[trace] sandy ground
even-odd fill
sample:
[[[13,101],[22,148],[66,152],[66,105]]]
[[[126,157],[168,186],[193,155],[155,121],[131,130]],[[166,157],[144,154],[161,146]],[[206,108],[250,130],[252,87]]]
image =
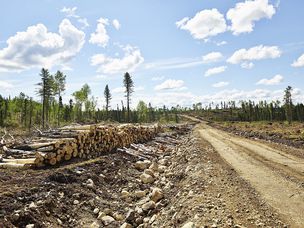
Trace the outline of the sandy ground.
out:
[[[235,169],[240,176],[250,183],[266,202],[279,212],[284,219],[286,221],[294,227],[304,227],[304,190],[303,186],[304,180],[304,159],[292,155],[280,150],[272,148],[268,145],[252,140],[244,139],[211,127],[206,124],[201,124],[199,130],[201,137],[210,143],[219,154],[223,158]]]

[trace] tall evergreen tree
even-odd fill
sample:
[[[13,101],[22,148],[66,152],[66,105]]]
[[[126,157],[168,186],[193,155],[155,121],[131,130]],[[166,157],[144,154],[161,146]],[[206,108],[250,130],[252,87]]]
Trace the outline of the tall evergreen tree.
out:
[[[57,121],[58,127],[60,124],[60,116],[61,110],[63,106],[62,105],[62,92],[66,91],[65,90],[66,79],[66,75],[64,75],[61,71],[57,71],[54,77],[54,83],[53,85],[54,95],[58,95],[58,106]]]
[[[109,85],[106,85],[104,91],[104,95],[106,103],[106,118],[109,118],[108,111],[109,111],[110,103],[111,98],[112,98],[109,87],[107,86]]]
[[[291,96],[292,88],[293,87],[289,86],[285,89],[284,94],[284,106],[285,110],[286,118],[289,124],[291,123],[292,119],[292,98]]]
[[[124,84],[127,101],[127,120],[129,123],[130,119],[130,99],[131,95],[134,91],[134,84],[132,79],[129,73],[127,71],[124,75],[123,84]]]

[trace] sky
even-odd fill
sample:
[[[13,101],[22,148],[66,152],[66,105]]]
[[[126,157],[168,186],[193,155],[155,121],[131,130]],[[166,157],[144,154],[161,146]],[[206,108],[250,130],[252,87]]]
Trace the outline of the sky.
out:
[[[151,1],[135,0],[114,0],[110,1],[100,0],[81,1],[65,0],[59,1],[51,0],[3,1],[0,14],[0,95],[5,96],[15,96],[22,92],[38,100],[36,93],[41,67],[48,68],[52,74],[61,69],[67,76],[67,84],[63,99],[66,103],[72,97],[72,93],[80,89],[85,82],[91,87],[92,93],[98,100],[98,107],[104,106],[103,90],[107,83],[112,93],[112,108],[125,99],[122,82],[124,73],[129,71],[135,84],[135,91],[132,97],[132,106],[136,107],[139,100],[151,102],[153,106],[173,106],[178,105],[189,106],[200,101],[205,105],[211,102],[217,103],[221,101],[238,100],[282,100],[284,89],[290,85],[293,89],[293,98],[295,102],[304,102],[304,27],[303,0],[248,0],[244,1],[220,0],[155,0]]]

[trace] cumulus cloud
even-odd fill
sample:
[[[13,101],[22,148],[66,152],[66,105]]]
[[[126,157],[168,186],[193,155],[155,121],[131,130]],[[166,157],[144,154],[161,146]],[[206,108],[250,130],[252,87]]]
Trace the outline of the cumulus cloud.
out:
[[[243,62],[241,65],[242,68],[247,69],[252,69],[254,66],[255,65],[251,62]]]
[[[219,74],[225,71],[227,67],[228,66],[221,66],[219,67],[211,68],[206,71],[204,75],[206,76],[204,77],[208,77],[216,74]]]
[[[204,40],[208,38],[209,37],[215,36],[226,31],[227,28],[225,19],[223,15],[216,9],[213,9],[209,10],[203,10],[197,13],[194,17],[190,19],[190,18],[186,17],[176,22],[176,26],[181,29],[189,31],[195,40],[196,39]]]
[[[220,61],[223,57],[222,53],[218,52],[212,52],[210,53],[209,53],[203,56],[202,58],[204,63],[209,63],[216,62]]]
[[[22,32],[16,32],[18,33],[7,40],[7,46],[0,51],[0,70],[5,71],[21,71],[36,67],[40,68],[45,67],[50,68],[55,65],[64,65],[72,59],[82,48],[85,42],[85,33],[73,26],[68,19],[64,19],[59,26],[59,33],[48,32],[46,25],[40,24],[28,27],[26,31]]]
[[[119,30],[121,26],[120,22],[116,19],[115,18],[112,22],[112,24],[116,30]]]
[[[234,52],[234,54],[226,61],[232,64],[246,63],[241,67],[249,68],[254,66],[250,63],[250,61],[266,59],[273,59],[278,58],[281,56],[282,52],[277,46],[266,46],[261,45],[250,48],[249,50],[244,49],[240,49]]]
[[[291,66],[296,67],[304,67],[304,54],[302,55],[296,60],[291,64]]]
[[[271,19],[274,14],[275,14],[275,10],[274,6],[268,3],[268,0],[248,0],[246,1],[237,3],[234,8],[229,9],[229,10],[226,15],[227,19],[231,21],[231,26],[230,28],[235,36],[241,33],[248,33],[252,32],[255,25],[255,22],[261,20],[262,18],[266,18]]]
[[[129,72],[133,72],[140,64],[144,62],[144,58],[142,56],[140,51],[137,47],[133,47],[129,45],[127,45],[127,46],[123,48],[124,54],[125,55],[121,58],[114,58],[107,56],[103,54],[97,54],[91,57],[91,64],[92,66],[96,66],[98,67],[97,71],[106,74],[112,74],[123,73],[127,71]]]
[[[229,82],[226,82],[222,81],[217,83],[216,83],[212,85],[213,87],[218,88],[224,87],[229,85]]]
[[[76,14],[77,8],[78,7],[63,7],[60,12],[64,13],[66,16],[67,17],[71,17],[76,18],[78,22],[82,25],[82,29],[87,28],[85,27],[89,27],[89,24],[87,18],[80,17],[80,16]]]
[[[98,22],[97,27],[95,32],[91,34],[89,42],[93,44],[95,44],[102,47],[106,47],[106,46],[108,43],[110,38],[108,34],[107,33],[106,26],[110,24],[109,23],[108,19],[104,18],[100,18],[96,21]]]
[[[265,78],[260,80],[255,84],[259,85],[276,85],[280,84],[283,80],[284,78],[283,76],[278,74],[279,75],[276,75],[273,77],[269,79]]]
[[[173,90],[180,89],[185,89],[184,85],[184,81],[182,80],[177,80],[169,79],[160,84],[156,86],[155,85],[155,90],[159,91],[162,90],[171,90],[175,89]]]

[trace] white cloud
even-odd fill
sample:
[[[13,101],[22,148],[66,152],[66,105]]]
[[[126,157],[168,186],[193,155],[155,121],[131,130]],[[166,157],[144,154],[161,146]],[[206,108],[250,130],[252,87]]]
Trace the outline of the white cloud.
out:
[[[304,67],[304,54],[302,55],[296,60],[291,64],[291,66],[296,67]]]
[[[253,61],[253,60],[272,59],[278,58],[281,56],[282,52],[277,46],[266,46],[261,45],[250,48],[249,50],[244,49],[240,49],[234,52],[234,54],[226,61],[232,64],[236,64]],[[247,64],[243,65],[243,67],[246,66],[252,67],[252,66],[249,62],[247,66]]]
[[[77,18],[77,20],[81,25],[82,23],[82,29],[83,29],[90,26],[89,25],[87,18],[83,18],[76,14],[77,8],[78,7],[63,7],[60,12],[64,13],[67,16],[65,17],[70,17]]]
[[[222,41],[220,42],[216,42],[217,47],[218,46],[222,46],[227,44],[227,42],[226,41]]]
[[[0,88],[4,90],[9,90],[14,88],[14,85],[12,83],[5,81],[0,81]]]
[[[112,22],[112,23],[116,30],[119,30],[121,26],[120,22],[116,19],[115,18]]]
[[[229,82],[226,82],[222,81],[217,83],[216,83],[212,85],[213,87],[218,88],[224,87],[229,85]]]
[[[103,54],[97,54],[91,57],[91,65],[94,66],[98,66],[98,70],[96,71],[106,74],[112,74],[123,73],[127,71],[129,72],[133,72],[140,64],[144,62],[144,58],[142,56],[140,51],[137,47],[133,47],[129,45],[127,45],[127,46],[123,48],[124,52],[124,56],[121,58],[115,58],[109,57]]]
[[[276,85],[280,84],[283,80],[284,79],[283,76],[278,74],[279,75],[276,75],[272,78],[268,79],[266,78],[262,79],[255,84],[259,85]]]
[[[274,6],[268,3],[268,0],[247,0],[244,2],[240,2],[236,4],[234,8],[229,9],[226,16],[228,20],[231,20],[231,25],[230,29],[231,29],[234,35],[239,35],[238,34],[247,32],[248,33],[252,32],[255,25],[255,22],[261,20],[262,18],[266,18],[271,19],[274,14],[275,14],[275,10]]]
[[[209,63],[216,62],[220,61],[223,57],[222,53],[218,52],[212,52],[210,53],[209,53],[203,56],[202,58],[204,63]]]
[[[156,86],[155,85],[155,90],[159,91],[162,90],[167,90],[180,89],[182,89],[180,88],[185,89],[184,85],[184,81],[180,80],[177,80],[169,79],[160,84]]]
[[[100,18],[96,21],[98,22],[96,30],[94,33],[92,33],[89,41],[90,43],[95,44],[102,47],[106,47],[106,46],[108,43],[110,38],[108,34],[107,33],[106,26],[109,25],[108,19],[104,18]]]
[[[60,12],[65,13],[67,17],[74,17],[78,18],[80,16],[76,15],[77,7],[63,7]]]
[[[184,18],[181,20],[176,22],[176,26],[182,30],[186,30],[190,32],[194,39],[207,39],[208,37],[215,36],[218,34],[225,32],[227,28],[225,19],[223,15],[216,9],[212,9],[210,10],[203,10],[197,13],[193,18],[189,19],[188,17]]]
[[[255,65],[251,62],[243,62],[241,65],[242,68],[247,69],[252,69],[254,66]]]
[[[155,76],[157,77],[152,77],[152,81],[161,81],[165,79],[165,77],[163,76]]]
[[[46,25],[40,24],[28,27],[26,31],[22,32],[16,32],[18,33],[7,40],[7,47],[0,50],[0,71],[21,71],[36,67],[40,68],[43,67],[51,68],[53,66],[65,65],[68,62],[81,50],[85,42],[85,34],[72,25],[68,19],[63,19],[59,26],[59,33],[48,32]]]
[[[221,66],[219,67],[211,68],[206,71],[204,75],[206,76],[204,77],[207,77],[217,74],[224,72],[226,70],[227,66]]]

